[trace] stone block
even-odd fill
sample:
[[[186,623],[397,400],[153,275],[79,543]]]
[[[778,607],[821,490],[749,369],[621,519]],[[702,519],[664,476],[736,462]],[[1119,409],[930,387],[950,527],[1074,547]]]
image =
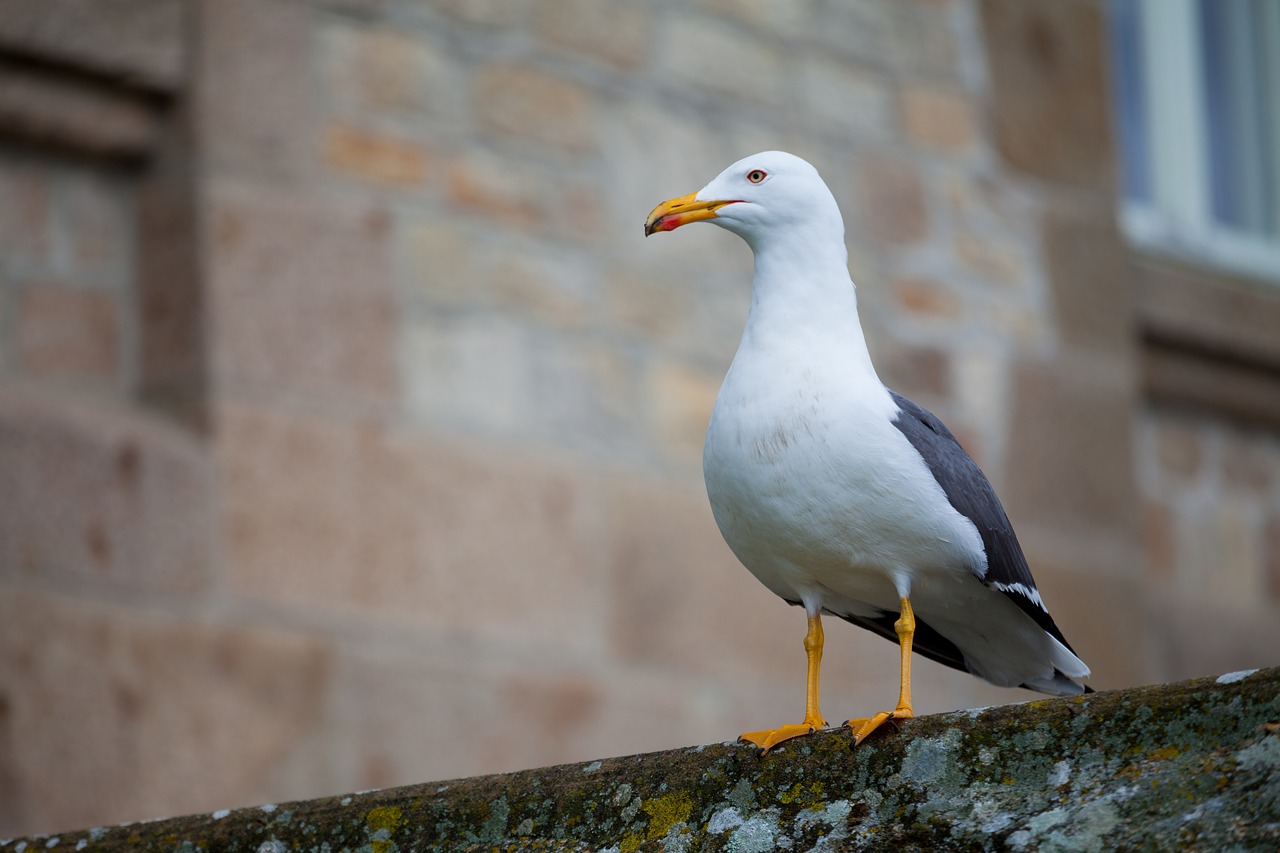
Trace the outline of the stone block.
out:
[[[602,531],[601,560],[609,573],[611,594],[607,619],[616,656],[628,664],[662,668],[723,679],[727,685],[742,677],[754,683],[769,683],[794,675],[800,683],[795,696],[802,698],[804,611],[787,605],[763,587],[734,557],[722,540],[700,486],[683,491],[653,483],[612,481],[601,499]]]
[[[1024,362],[1014,367],[1012,413],[1006,460],[1008,502],[1030,521],[1070,536],[1095,536],[1108,533],[1132,541],[1138,530],[1138,498],[1135,487],[1132,443],[1134,406],[1131,390],[1119,383],[1103,382],[1062,366]]]
[[[403,350],[406,404],[409,413],[420,422],[432,426],[476,431],[486,434],[515,435],[527,428],[527,422],[539,406],[534,390],[536,381],[532,357],[532,342],[529,330],[508,318],[492,313],[471,316],[435,313],[411,321],[405,328]]]
[[[916,345],[903,342],[894,342],[880,348],[879,355],[880,372],[886,383],[910,397],[918,395],[935,398],[947,398],[951,390],[951,359],[946,351],[937,347]]]
[[[453,115],[453,92],[458,86],[455,63],[429,38],[384,26],[356,26],[345,21],[327,20],[320,27],[318,37],[325,80],[324,94],[334,111],[347,118],[409,120]]]
[[[34,161],[11,158],[0,159],[0,197],[6,200],[0,207],[0,250],[9,261],[19,260],[26,262],[47,263],[51,252],[52,226],[52,171]]]
[[[469,312],[462,314],[433,314],[414,320],[407,329],[404,350],[409,412],[420,422],[446,431],[474,433],[549,447],[571,448],[578,453],[636,454],[647,424],[637,416],[640,384],[631,361],[613,344],[556,333],[489,313]]]
[[[324,792],[331,789],[326,756],[314,739],[323,719],[329,666],[326,648],[314,639],[282,630],[218,626],[204,620],[164,615],[126,604],[104,605],[6,586],[0,595],[0,694],[5,712],[0,718],[0,741],[7,753],[4,773],[12,786],[0,807],[6,833],[109,824]]]
[[[855,138],[886,138],[893,130],[892,98],[884,75],[853,64],[810,54],[804,57],[798,68],[798,90],[803,103],[809,113],[829,128]]]
[[[1221,469],[1223,487],[1265,501],[1267,496],[1280,492],[1280,439],[1274,436],[1235,430],[1227,426],[1221,442]]]
[[[472,92],[472,102],[481,126],[489,131],[550,146],[579,154],[591,151],[595,146],[594,130],[591,121],[592,95],[585,86],[567,78],[547,73],[534,67],[512,63],[487,65],[479,71]]]
[[[901,78],[925,78],[941,83],[955,83],[962,76],[963,60],[969,59],[965,54],[977,47],[966,36],[967,25],[958,23],[955,11],[959,5],[946,0],[891,0],[887,4],[890,13],[892,37],[887,47],[892,64]]]
[[[978,121],[972,101],[962,90],[922,85],[906,85],[899,92],[898,106],[901,125],[909,141],[924,148],[951,154],[965,154],[973,151],[978,142]]]
[[[68,150],[97,157],[135,161],[150,155],[157,143],[161,125],[159,113],[148,99],[128,89],[85,84],[71,75],[58,74],[35,65],[5,65],[0,83],[0,119],[8,137],[40,147]]]
[[[693,315],[695,295],[683,282],[673,282],[670,275],[662,275],[651,267],[620,263],[610,267],[603,278],[605,323],[628,337],[665,346],[677,347],[682,351],[694,348],[696,342],[705,340],[703,328]]]
[[[83,169],[69,169],[64,171],[55,207],[56,221],[65,244],[70,268],[79,278],[117,283],[132,270],[132,251],[133,225],[135,218],[135,187],[130,181],[117,179],[108,173],[98,173]]]
[[[772,41],[745,32],[720,20],[687,14],[667,14],[658,44],[657,66],[664,77],[677,86],[689,87],[719,96],[727,96],[758,104],[778,105],[784,97],[784,64],[782,54]]]
[[[536,18],[537,32],[543,43],[578,57],[584,57],[624,70],[638,69],[647,58],[651,48],[654,13],[650,9],[627,3],[601,3],[594,0],[545,0],[537,7]]]
[[[727,19],[739,22],[767,36],[793,38],[803,34],[814,13],[811,2],[795,2],[791,0],[699,0],[697,5],[709,12]]]
[[[424,185],[430,164],[430,156],[425,146],[411,139],[389,135],[342,123],[329,126],[326,136],[324,158],[327,165],[335,171],[392,189],[412,190]]]
[[[446,199],[453,210],[474,215],[481,220],[494,220],[529,234],[546,233],[580,242],[596,244],[606,221],[598,189],[588,181],[510,157],[472,148],[451,159],[446,165]]]
[[[598,645],[602,582],[587,554],[583,524],[588,501],[581,476],[549,463],[534,462],[516,455],[440,441],[371,421],[323,421],[252,406],[227,404],[218,411],[221,517],[230,590],[239,598],[356,623],[411,628],[423,634],[505,644],[511,648],[550,648],[580,652]]]
[[[651,418],[655,444],[664,452],[695,469],[700,459],[710,414],[721,383],[721,377],[679,362],[665,361],[652,367],[647,378],[646,405]]]
[[[396,397],[398,385],[395,356],[395,306],[391,271],[389,215],[381,208],[254,188],[222,186],[209,194],[209,229],[205,253],[212,335],[212,363],[217,381],[226,387],[251,387],[320,398],[382,402]]]
[[[1272,611],[1260,608],[1243,610],[1237,606],[1224,607],[1192,599],[1165,594],[1149,596],[1148,621],[1160,667],[1159,678],[1176,677],[1181,673],[1211,675],[1269,666],[1275,658],[1274,650],[1280,647],[1280,623]]]
[[[590,317],[600,284],[598,271],[581,253],[564,251],[562,247],[548,245],[547,241],[513,233],[505,229],[459,222],[447,214],[428,213],[420,216],[404,217],[397,230],[398,257],[412,296],[426,305],[451,308],[478,307],[512,313],[557,328],[580,328]]]
[[[507,0],[425,0],[428,4],[453,19],[471,25],[488,29],[517,28],[526,23],[530,12],[529,4],[505,2]]]
[[[643,454],[644,422],[637,415],[643,404],[640,370],[626,351],[614,344],[590,339],[567,338],[563,335],[539,333],[530,338],[530,353],[535,383],[532,390],[535,402],[525,413],[529,436],[536,436],[543,443],[574,452],[613,460]]]
[[[1013,167],[1041,179],[1074,186],[1107,189],[1113,180],[1114,161],[1109,124],[1110,104],[1106,82],[1107,46],[1102,4],[1092,2],[1047,0],[983,0],[979,5],[991,92],[989,111],[996,142],[1005,160]]]
[[[1133,275],[1128,261],[1129,251],[1117,231],[1109,197],[1106,208],[1067,212],[1051,208],[1043,215],[1041,236],[1047,276],[1052,288],[1056,324],[1063,341],[1091,352],[1104,352],[1111,355],[1127,356],[1133,345],[1134,313],[1130,285]]]
[[[968,273],[985,283],[1013,287],[1025,284],[1032,272],[1023,245],[996,231],[961,228],[953,232],[951,248],[956,262]]]
[[[195,61],[194,122],[208,166],[240,173],[260,180],[295,181],[310,175],[314,164],[313,115],[314,94],[311,50],[314,36],[314,12],[311,4],[282,0],[200,0],[198,13],[201,38]]]
[[[1097,690],[1115,689],[1150,682],[1154,655],[1159,651],[1158,633],[1152,630],[1149,589],[1140,575],[1122,578],[1062,559],[1065,555],[1029,548],[1028,555],[1038,587],[1058,626],[1079,657],[1090,667],[1092,675],[1084,681]]]
[[[924,186],[917,168],[907,159],[884,153],[873,153],[863,157],[858,164],[853,191],[857,202],[856,220],[860,230],[868,239],[896,246],[907,245],[922,241],[930,234],[930,220]]]
[[[1175,537],[1177,550],[1176,585],[1179,595],[1190,601],[1202,601],[1208,606],[1248,611],[1264,598],[1268,582],[1265,573],[1265,544],[1259,510],[1251,501],[1220,494],[1215,499],[1186,508],[1178,514]]]
[[[986,457],[981,451],[992,449],[999,443],[997,436],[1003,436],[1004,420],[1008,407],[1008,392],[1010,364],[1007,355],[998,348],[969,345],[952,352],[951,357],[953,365],[952,395],[958,422],[950,425],[960,438],[962,444],[981,466],[996,460]],[[958,433],[965,424],[969,425],[965,436]]]
[[[915,317],[934,320],[953,322],[959,319],[963,313],[964,306],[959,295],[945,283],[927,276],[901,275],[894,278],[891,283],[895,304],[902,310]]]
[[[1,0],[0,5],[0,46],[21,54],[39,56],[42,60],[63,63],[133,85],[168,92],[178,89],[186,79],[186,27],[190,24],[189,5],[185,0],[60,0],[43,3],[28,3],[23,0]]]
[[[816,18],[813,35],[826,49],[859,61],[887,68],[894,56],[894,20],[892,0],[848,0],[835,4],[824,4]]]
[[[1265,572],[1266,576],[1267,592],[1273,607],[1280,602],[1280,511],[1268,513],[1264,523]]]
[[[1206,432],[1203,426],[1175,414],[1154,412],[1147,415],[1147,421],[1154,429],[1154,448],[1160,474],[1176,481],[1188,482],[1200,478],[1204,463]]]
[[[0,392],[0,465],[6,485],[0,492],[0,574],[69,588],[121,590],[133,594],[193,595],[207,587],[211,526],[210,470],[205,449],[187,434],[152,418],[59,394],[6,389]]]
[[[415,303],[422,302],[434,306],[462,306],[478,303],[475,285],[481,278],[486,265],[488,245],[485,240],[488,229],[459,222],[450,217],[428,213],[421,215],[402,215],[395,219],[395,237],[397,264],[409,294]]]
[[[1143,501],[1142,514],[1143,547],[1149,576],[1158,583],[1169,584],[1173,582],[1176,569],[1177,553],[1173,512],[1168,504],[1159,499],[1149,498]]]
[[[353,773],[345,787],[381,787],[430,779],[448,779],[488,772],[592,760],[595,756],[628,753],[690,741],[692,699],[678,689],[679,682],[609,665],[582,666],[560,659],[527,655],[508,661],[491,660],[457,644],[429,656],[369,647],[354,648],[341,658],[335,689],[348,709],[336,741]]]
[[[30,286],[23,290],[14,313],[16,361],[20,370],[31,376],[44,379],[83,381],[112,387],[117,383],[121,368],[121,336],[117,306],[113,294],[49,283]]]
[[[207,367],[209,331],[206,314],[198,208],[201,192],[190,179],[188,156],[168,149],[161,163],[138,187],[136,202],[136,254],[134,307],[137,336],[138,397],[198,429],[206,426],[205,409],[209,372]]]
[[[537,240],[511,238],[491,241],[487,248],[489,265],[483,278],[472,284],[479,286],[496,305],[557,328],[583,328],[591,319],[598,286],[597,272],[591,264],[579,254],[567,252]]]
[[[1144,254],[1132,257],[1134,299],[1145,336],[1164,342],[1165,347],[1211,350],[1246,364],[1271,369],[1280,363],[1280,337],[1274,333],[1280,325],[1280,300],[1272,287],[1257,287],[1257,281],[1229,275],[1220,269],[1177,262]]]

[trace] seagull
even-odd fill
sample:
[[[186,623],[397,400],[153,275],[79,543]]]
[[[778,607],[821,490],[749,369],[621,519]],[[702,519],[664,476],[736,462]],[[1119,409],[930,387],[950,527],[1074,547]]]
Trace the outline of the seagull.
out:
[[[697,192],[661,203],[647,216],[645,236],[706,220],[742,237],[754,252],[754,273],[750,306],[740,344],[716,398],[704,445],[703,474],[715,521],[732,552],[767,589],[806,612],[806,710],[803,722],[740,735],[765,753],[784,741],[828,727],[818,705],[823,640],[822,614],[834,615],[900,644],[900,693],[895,709],[848,721],[855,747],[886,722],[912,717],[911,652],[1004,687],[1020,686],[1052,695],[1080,695],[1089,672],[1049,615],[1005,511],[989,481],[939,418],[882,383],[873,365],[858,316],[855,287],[848,273],[843,218],[830,190],[810,162],[784,152],[768,151],[738,161]]]

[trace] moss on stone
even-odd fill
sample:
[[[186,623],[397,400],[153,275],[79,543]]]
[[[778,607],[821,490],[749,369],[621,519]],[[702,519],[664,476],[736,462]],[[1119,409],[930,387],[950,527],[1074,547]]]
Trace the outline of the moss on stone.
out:
[[[915,718],[853,750],[847,731],[824,732],[790,743],[762,758],[753,747],[723,744],[297,803],[129,826],[61,834],[56,849],[97,851],[214,849],[230,851],[351,849],[382,853],[400,850],[644,850],[699,851],[808,850],[820,846],[875,850],[1258,849],[1280,849],[1280,669],[1251,674]],[[47,840],[26,839],[27,849],[45,849]],[[25,840],[16,839],[0,845],[6,853]]]

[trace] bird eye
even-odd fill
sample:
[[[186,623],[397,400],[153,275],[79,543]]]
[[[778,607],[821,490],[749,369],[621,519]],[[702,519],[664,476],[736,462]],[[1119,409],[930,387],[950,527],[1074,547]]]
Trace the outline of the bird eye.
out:
[[[754,169],[749,171],[746,176],[748,181],[754,184],[760,184],[768,175],[762,170],[758,169]]]

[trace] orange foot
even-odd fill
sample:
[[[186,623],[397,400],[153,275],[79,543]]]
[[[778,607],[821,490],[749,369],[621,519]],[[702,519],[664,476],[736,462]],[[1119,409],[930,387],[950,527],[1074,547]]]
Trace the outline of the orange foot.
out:
[[[760,748],[763,754],[784,741],[813,733],[818,730],[827,728],[827,723],[820,717],[813,717],[800,724],[792,724],[784,725],[776,729],[743,733],[738,740],[751,743]]]
[[[858,718],[847,720],[843,725],[854,730],[853,739],[853,746],[857,746],[882,725],[890,721],[910,718],[914,715],[910,708],[900,707],[890,712],[880,712],[870,718]]]

